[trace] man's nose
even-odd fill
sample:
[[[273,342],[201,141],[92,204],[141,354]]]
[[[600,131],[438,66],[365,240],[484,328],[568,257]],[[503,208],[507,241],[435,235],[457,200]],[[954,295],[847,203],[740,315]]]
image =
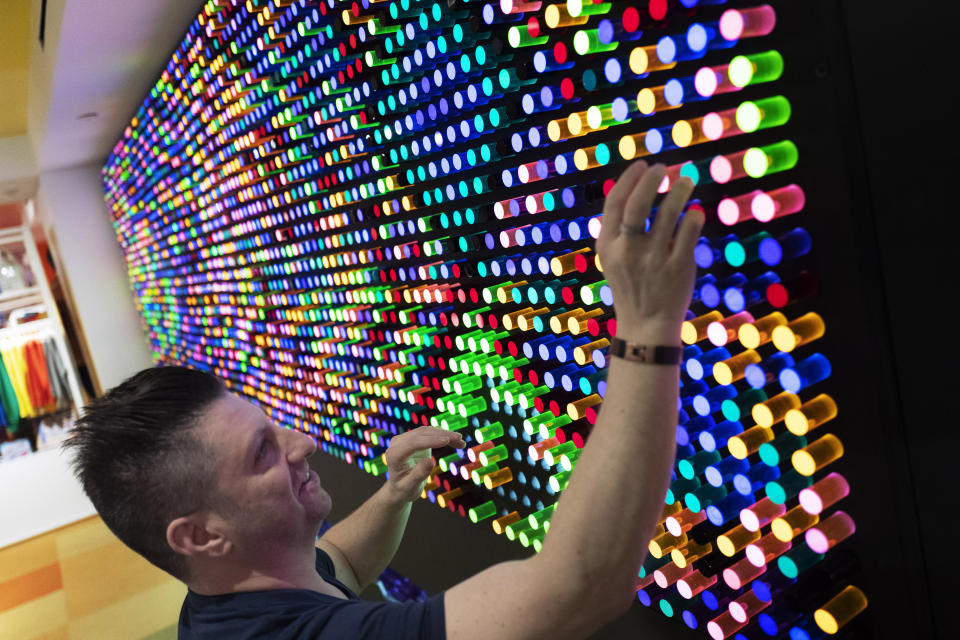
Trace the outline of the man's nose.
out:
[[[292,461],[297,462],[312,455],[317,450],[318,446],[314,438],[307,434],[289,429],[283,429],[286,433],[288,458]]]

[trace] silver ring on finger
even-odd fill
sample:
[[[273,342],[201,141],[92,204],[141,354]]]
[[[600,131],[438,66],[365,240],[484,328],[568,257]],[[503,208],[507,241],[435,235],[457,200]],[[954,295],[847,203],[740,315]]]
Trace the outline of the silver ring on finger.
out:
[[[630,225],[622,222],[619,228],[621,234],[626,235],[643,235],[645,232],[645,228],[632,225]]]

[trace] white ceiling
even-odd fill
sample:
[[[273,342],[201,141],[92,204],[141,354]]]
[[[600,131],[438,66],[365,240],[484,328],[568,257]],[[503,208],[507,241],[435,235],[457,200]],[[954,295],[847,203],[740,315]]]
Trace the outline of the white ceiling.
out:
[[[56,16],[49,16],[51,11],[62,11],[59,33],[47,32],[45,52],[55,52],[52,66],[45,121],[39,128],[45,129],[39,137],[31,130],[39,172],[55,170],[104,160],[128,123],[203,4],[201,0],[48,0],[48,25],[57,23]],[[78,119],[80,114],[97,113],[97,117]],[[32,54],[31,67],[38,63]],[[34,6],[38,11],[40,2],[34,2]]]

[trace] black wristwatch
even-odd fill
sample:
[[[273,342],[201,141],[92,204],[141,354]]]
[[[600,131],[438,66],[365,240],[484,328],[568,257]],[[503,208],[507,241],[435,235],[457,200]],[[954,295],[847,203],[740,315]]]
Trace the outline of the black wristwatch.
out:
[[[629,343],[615,336],[611,341],[609,355],[640,363],[674,365],[679,365],[682,360],[682,347]]]

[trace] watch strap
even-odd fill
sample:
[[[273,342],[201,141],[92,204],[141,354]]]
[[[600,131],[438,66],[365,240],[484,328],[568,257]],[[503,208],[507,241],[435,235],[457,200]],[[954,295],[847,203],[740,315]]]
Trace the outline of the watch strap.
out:
[[[619,338],[613,337],[611,341],[609,354],[613,356],[636,362],[654,364],[679,365],[682,359],[682,347],[674,346],[650,345],[633,343],[629,343]]]

